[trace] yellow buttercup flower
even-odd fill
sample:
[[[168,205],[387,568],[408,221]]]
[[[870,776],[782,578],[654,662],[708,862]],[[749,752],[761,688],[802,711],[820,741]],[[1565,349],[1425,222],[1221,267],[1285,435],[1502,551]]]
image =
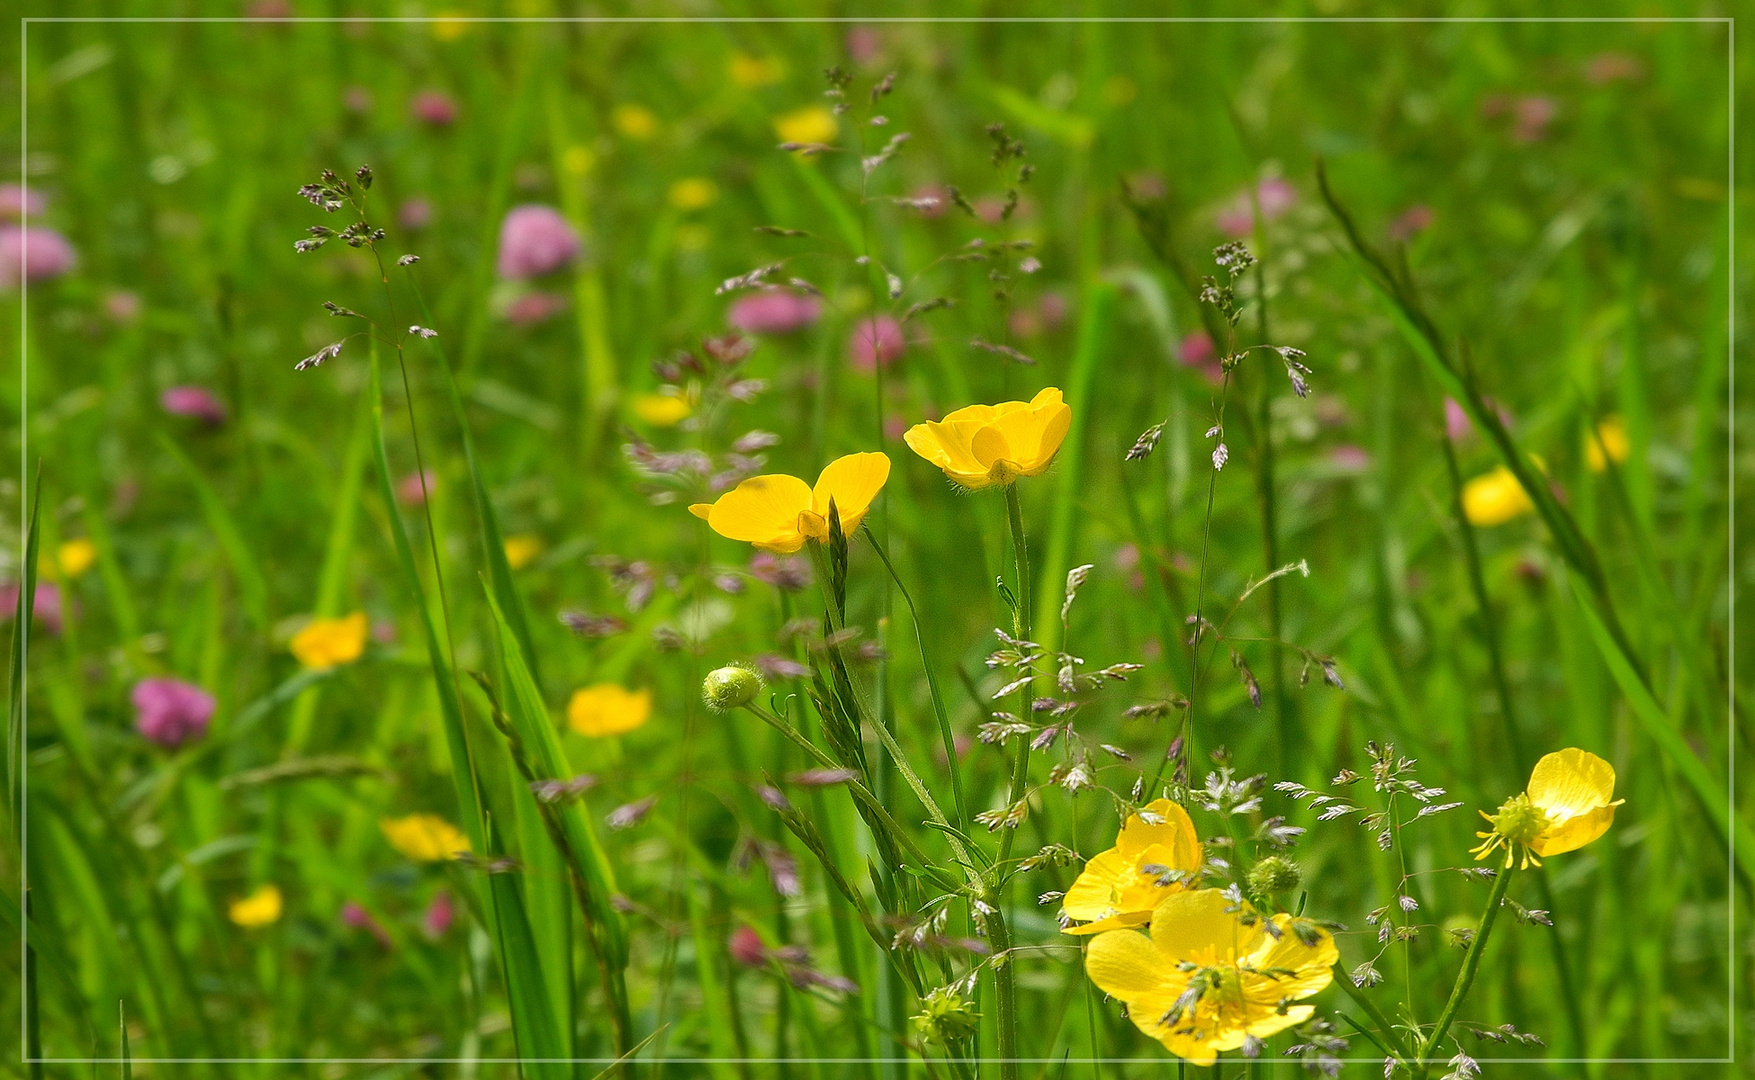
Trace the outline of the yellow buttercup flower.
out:
[[[774,120],[774,130],[783,142],[791,142],[811,144],[828,144],[834,139],[838,131],[838,123],[833,113],[827,108],[820,106],[808,106],[780,116]]]
[[[1330,984],[1338,953],[1330,934],[1313,923],[1284,914],[1265,918],[1245,904],[1237,906],[1218,890],[1206,889],[1169,894],[1152,914],[1150,938],[1134,930],[1111,930],[1092,939],[1086,959],[1087,974],[1098,988],[1125,1003],[1129,1016],[1140,1030],[1192,1064],[1211,1066],[1218,1052],[1240,1048],[1248,1037],[1263,1039],[1310,1019],[1313,1006],[1289,1004],[1316,994]],[[1277,933],[1265,929],[1270,920]]]
[[[503,549],[510,569],[519,570],[531,563],[544,549],[543,541],[537,536],[525,534],[505,538]]]
[[[1587,437],[1585,451],[1587,464],[1592,472],[1603,472],[1610,462],[1618,464],[1626,461],[1630,453],[1631,445],[1624,420],[1618,416],[1606,417],[1596,428],[1594,436]]]
[[[70,579],[79,577],[93,566],[97,558],[97,549],[91,540],[84,538],[77,538],[63,542],[56,551],[54,564],[61,576]]]
[[[1517,478],[1506,466],[1500,466],[1491,472],[1472,479],[1463,486],[1462,498],[1465,515],[1472,525],[1487,527],[1502,524],[1534,510],[1534,505]]]
[[[740,52],[732,54],[729,65],[729,72],[733,81],[741,86],[752,88],[777,82],[784,74],[785,67],[777,58],[767,57],[755,57]]]
[[[1011,401],[995,405],[973,405],[950,413],[938,422],[927,421],[908,430],[904,440],[918,455],[942,469],[953,482],[971,491],[997,484],[1005,487],[1021,477],[1036,477],[1048,468],[1069,431],[1072,414],[1058,387],[1041,390],[1030,402]]]
[[[579,734],[589,737],[601,737],[617,735],[640,728],[650,718],[652,697],[650,689],[630,691],[617,684],[605,683],[576,690],[569,702],[567,713],[569,726]]]
[[[696,210],[708,206],[716,199],[717,189],[712,181],[703,177],[690,177],[675,181],[668,190],[668,199],[672,206],[684,210]]]
[[[296,659],[307,668],[326,669],[353,662],[363,654],[368,629],[367,618],[362,611],[339,618],[321,618],[313,620],[290,639],[289,648]]]
[[[408,859],[419,862],[440,862],[452,859],[471,850],[471,844],[467,836],[441,816],[427,813],[418,813],[398,818],[380,819],[380,829],[393,848]]]
[[[1118,834],[1114,847],[1091,858],[1063,898],[1063,910],[1068,918],[1081,921],[1083,925],[1065,927],[1065,933],[1078,935],[1149,924],[1156,908],[1168,894],[1197,886],[1204,855],[1193,822],[1181,806],[1167,799],[1157,799],[1129,817]]]
[[[884,453],[869,452],[849,455],[835,460],[822,470],[814,489],[798,478],[780,473],[748,478],[713,504],[695,504],[688,509],[707,522],[714,531],[730,539],[747,541],[762,549],[783,554],[799,551],[807,540],[825,540],[829,537],[828,518],[830,504],[833,500],[844,536],[852,536],[887,480],[891,463]]]
[[[1492,831],[1476,833],[1484,842],[1472,851],[1479,861],[1503,846],[1506,853],[1504,865],[1508,870],[1521,855],[1520,868],[1541,864],[1540,858],[1576,850],[1599,838],[1612,824],[1615,808],[1625,800],[1611,800],[1615,782],[1614,768],[1602,758],[1576,747],[1543,756],[1533,769],[1527,791],[1506,801],[1495,815],[1481,814],[1492,826]]]
[[[229,906],[228,913],[232,923],[245,928],[253,928],[272,924],[280,918],[283,908],[283,900],[279,889],[273,885],[263,885],[246,897],[233,901]]]
[[[633,411],[643,421],[654,426],[671,426],[690,416],[694,410],[689,401],[679,394],[646,393],[635,397],[632,402]]]
[[[651,138],[657,133],[658,125],[657,117],[649,110],[639,104],[625,103],[615,107],[612,113],[612,121],[617,130],[626,137],[640,142]]]

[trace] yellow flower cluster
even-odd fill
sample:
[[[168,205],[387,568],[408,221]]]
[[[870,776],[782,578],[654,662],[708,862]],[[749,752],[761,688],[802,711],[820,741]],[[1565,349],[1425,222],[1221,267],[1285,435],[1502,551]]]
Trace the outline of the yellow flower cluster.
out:
[[[577,690],[571,697],[567,711],[568,724],[575,732],[588,737],[601,737],[617,735],[637,729],[646,723],[651,714],[652,696],[650,689],[630,691],[617,684],[604,683]]]
[[[1506,801],[1495,815],[1481,814],[1493,828],[1477,834],[1484,842],[1472,851],[1480,861],[1501,848],[1505,851],[1504,867],[1508,869],[1521,858],[1520,868],[1541,864],[1540,858],[1577,850],[1603,835],[1613,822],[1614,808],[1624,800],[1612,800],[1616,776],[1613,767],[1602,758],[1581,749],[1569,748],[1544,756],[1534,768],[1526,791]]]
[[[827,540],[829,504],[834,502],[844,535],[852,535],[887,481],[891,464],[886,454],[867,452],[844,456],[824,467],[814,487],[791,475],[773,474],[748,478],[713,504],[694,504],[688,509],[722,536],[778,553],[796,553],[809,540]],[[1020,478],[1038,476],[1048,469],[1070,429],[1071,413],[1058,388],[1047,388],[1030,401],[968,406],[949,414],[941,421],[920,423],[905,433],[906,444],[961,487],[972,490],[993,486],[1008,486]]]
[[[314,619],[291,638],[289,648],[296,659],[306,668],[322,670],[354,662],[363,654],[368,630],[367,616],[362,612],[356,612],[344,617]]]
[[[234,924],[247,929],[261,927],[274,923],[280,918],[283,908],[282,894],[275,885],[262,885],[247,896],[231,902],[228,908],[228,916]]]

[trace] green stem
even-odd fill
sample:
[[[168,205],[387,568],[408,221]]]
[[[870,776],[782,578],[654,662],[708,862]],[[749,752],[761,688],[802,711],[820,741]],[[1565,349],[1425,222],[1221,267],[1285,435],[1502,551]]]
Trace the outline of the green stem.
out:
[[[1014,636],[1021,641],[1031,641],[1033,619],[1027,541],[1016,482],[1006,487],[1008,518],[1013,549],[1016,590],[1014,614]],[[1008,959],[994,968],[997,1011],[999,1065],[1001,1080],[1016,1080],[1018,1075],[1016,986],[1014,965]],[[1011,778],[1008,806],[1015,805],[1024,798],[1027,785],[1031,739],[1020,738]],[[996,955],[1009,948],[1009,938],[1003,915],[1004,898],[1001,894],[993,905],[999,914],[990,925]],[[1009,859],[1017,831],[1015,826],[1004,830],[997,862],[1002,865]],[[1019,717],[1026,719],[1032,714],[1033,688],[1027,681],[1019,693]]]
[[[1489,937],[1512,875],[1512,868],[1508,866],[1498,872],[1488,898],[1478,930],[1470,944],[1448,1002],[1441,1013],[1431,1035],[1421,1047],[1420,1059],[1416,1064],[1416,1078],[1424,1080],[1429,1062],[1441,1045],[1475,978],[1486,943]]]
[[[1380,1029],[1382,1041],[1399,1060],[1408,1057],[1406,1046],[1391,1022],[1371,998],[1360,988],[1355,985],[1348,974],[1342,970],[1335,982],[1367,1015]]]
[[[958,817],[957,824],[966,834],[969,830],[970,818],[967,809],[961,783],[957,752],[951,728],[940,690],[930,662],[919,615],[911,595],[897,573],[884,547],[867,524],[863,531],[867,539],[880,558],[908,606],[922,665],[946,755],[953,788],[953,798]]]

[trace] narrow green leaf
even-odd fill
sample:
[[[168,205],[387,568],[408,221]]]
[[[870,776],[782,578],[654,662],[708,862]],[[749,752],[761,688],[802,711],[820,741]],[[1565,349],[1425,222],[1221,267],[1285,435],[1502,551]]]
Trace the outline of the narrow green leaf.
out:
[[[232,570],[245,611],[259,631],[266,632],[269,625],[267,585],[255,558],[250,551],[236,522],[220,495],[172,439],[160,431],[158,435],[159,444],[184,473],[196,493],[204,515]]]

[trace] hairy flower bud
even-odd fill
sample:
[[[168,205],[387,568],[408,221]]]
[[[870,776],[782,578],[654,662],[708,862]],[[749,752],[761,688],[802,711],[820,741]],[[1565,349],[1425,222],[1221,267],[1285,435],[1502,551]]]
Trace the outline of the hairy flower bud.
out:
[[[950,987],[938,987],[921,999],[922,1011],[910,1018],[916,1031],[926,1042],[943,1045],[967,1039],[975,1034],[981,1016],[973,1005]]]
[[[1302,870],[1295,861],[1279,856],[1269,856],[1256,863],[1249,873],[1247,881],[1251,893],[1256,896],[1266,898],[1290,892],[1298,888],[1302,880]]]
[[[731,665],[716,669],[708,674],[702,683],[702,698],[707,707],[714,712],[724,712],[750,704],[762,690],[762,678],[753,670],[745,667]]]

